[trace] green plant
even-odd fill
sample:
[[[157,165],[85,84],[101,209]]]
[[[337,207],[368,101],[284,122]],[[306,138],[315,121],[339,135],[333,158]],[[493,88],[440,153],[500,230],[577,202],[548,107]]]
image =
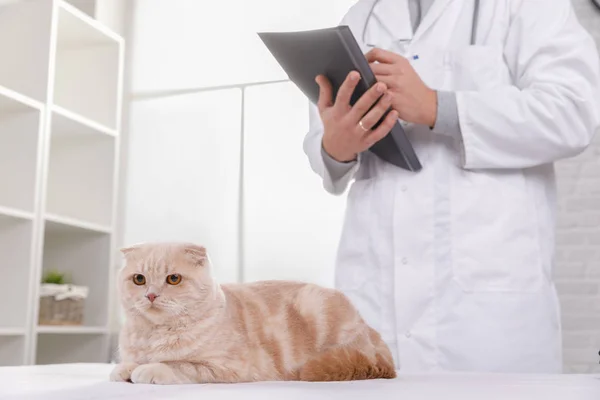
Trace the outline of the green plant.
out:
[[[68,283],[69,280],[66,273],[62,273],[58,271],[54,270],[50,271],[47,271],[44,275],[42,279],[42,283],[49,284],[64,284]]]

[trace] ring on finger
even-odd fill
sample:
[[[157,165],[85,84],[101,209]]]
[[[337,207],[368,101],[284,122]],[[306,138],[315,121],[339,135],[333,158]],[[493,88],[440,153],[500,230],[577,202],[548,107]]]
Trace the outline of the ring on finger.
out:
[[[363,126],[363,122],[361,119],[359,122],[359,125],[364,132],[369,132],[370,130],[370,128],[365,128],[364,124]]]

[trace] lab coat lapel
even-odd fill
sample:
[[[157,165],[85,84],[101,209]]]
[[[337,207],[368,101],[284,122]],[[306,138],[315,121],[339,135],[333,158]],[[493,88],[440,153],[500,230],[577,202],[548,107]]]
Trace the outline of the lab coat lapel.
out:
[[[456,0],[435,0],[431,6],[428,12],[424,15],[422,20],[417,29],[413,38],[413,42],[418,41],[421,36],[430,29],[443,13],[449,4]]]
[[[390,42],[399,40],[404,41],[410,41],[413,35],[411,22],[409,12],[408,0],[380,0],[376,5],[373,11],[372,22],[370,29],[372,39],[372,43],[379,47],[386,47]]]

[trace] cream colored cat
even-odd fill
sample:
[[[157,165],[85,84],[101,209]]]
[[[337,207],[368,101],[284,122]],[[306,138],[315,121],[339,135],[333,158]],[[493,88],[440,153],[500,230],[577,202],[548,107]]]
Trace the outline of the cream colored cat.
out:
[[[286,380],[321,381],[396,378],[391,353],[377,332],[367,326],[345,296],[336,291],[304,283],[269,281],[255,283],[218,285],[211,276],[211,266],[204,247],[191,244],[159,244],[141,245],[123,249],[127,265],[120,271],[118,286],[122,305],[126,313],[126,322],[120,334],[120,362],[109,376],[112,381],[130,381],[134,383],[171,384],[198,383],[225,383]]]

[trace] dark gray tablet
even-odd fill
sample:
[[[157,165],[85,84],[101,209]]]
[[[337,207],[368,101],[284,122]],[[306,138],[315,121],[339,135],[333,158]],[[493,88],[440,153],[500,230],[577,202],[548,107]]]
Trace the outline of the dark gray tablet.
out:
[[[338,27],[298,32],[264,32],[258,34],[271,53],[282,67],[290,79],[315,105],[318,101],[319,88],[315,81],[316,75],[325,75],[332,84],[334,97],[343,82],[351,71],[358,71],[362,78],[357,86],[351,100],[352,105],[371,87],[376,83],[376,79],[366,59],[348,26],[336,26]],[[406,170],[415,171],[421,170],[422,166],[402,126],[397,122],[388,135],[368,149],[383,160]],[[377,127],[383,120],[385,116],[374,126]]]

